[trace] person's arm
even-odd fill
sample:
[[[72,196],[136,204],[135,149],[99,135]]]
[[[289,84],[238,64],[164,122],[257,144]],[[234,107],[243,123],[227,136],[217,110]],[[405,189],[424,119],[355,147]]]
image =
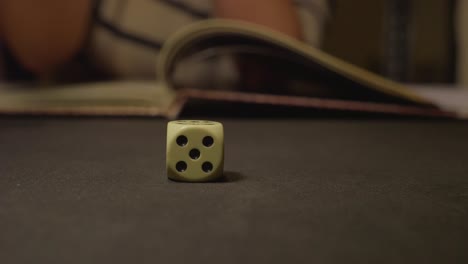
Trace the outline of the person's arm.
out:
[[[235,19],[242,20],[266,26],[294,37],[300,39],[302,38],[302,32],[298,16],[292,0],[215,0],[215,12],[217,16],[224,18]]]
[[[24,67],[33,72],[39,74],[48,73],[74,56],[79,50],[85,39],[91,12],[91,0],[1,0],[0,13],[0,27],[3,28],[3,38],[16,58]]]

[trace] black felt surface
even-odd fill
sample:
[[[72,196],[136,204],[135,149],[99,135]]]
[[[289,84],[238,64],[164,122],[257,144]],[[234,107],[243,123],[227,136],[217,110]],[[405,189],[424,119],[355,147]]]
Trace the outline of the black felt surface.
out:
[[[204,184],[175,183],[167,180],[164,172],[165,160],[165,122],[161,120],[85,119],[79,120],[2,118],[0,122],[0,263],[419,263],[468,263],[468,123],[447,122],[299,120],[293,121],[225,121],[227,179],[223,182]]]

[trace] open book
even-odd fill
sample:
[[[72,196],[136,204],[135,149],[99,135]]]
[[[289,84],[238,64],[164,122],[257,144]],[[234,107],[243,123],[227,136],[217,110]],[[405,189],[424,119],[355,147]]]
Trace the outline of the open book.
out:
[[[264,113],[322,111],[365,113],[378,113],[396,115],[444,117],[456,117],[455,113],[441,109],[426,98],[422,97],[403,86],[329,55],[309,45],[266,28],[242,22],[212,19],[193,24],[174,34],[163,46],[156,65],[158,81],[130,82],[109,82],[82,84],[57,87],[37,87],[33,89],[19,85],[0,87],[0,113],[7,114],[72,115],[159,116],[172,119],[188,109],[205,109],[219,113],[235,109],[240,112],[256,111]],[[173,79],[175,68],[185,58],[202,51],[214,48],[220,50],[230,50],[235,56],[237,51],[240,57],[264,59],[269,64],[276,63],[272,70],[282,78],[289,78],[288,82],[282,82],[286,89],[273,89],[271,93],[264,90],[246,90],[204,89],[176,86]]]

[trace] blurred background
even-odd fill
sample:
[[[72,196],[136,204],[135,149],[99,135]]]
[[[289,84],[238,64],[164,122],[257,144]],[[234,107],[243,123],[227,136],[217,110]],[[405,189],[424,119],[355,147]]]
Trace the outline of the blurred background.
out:
[[[468,5],[467,1],[440,0],[330,0],[331,9],[329,18],[323,31],[322,46],[323,50],[342,59],[374,72],[398,81],[413,83],[457,83],[468,87],[468,82],[465,78],[468,67],[468,56],[464,56],[468,41],[464,41],[468,32],[468,19],[464,19]],[[29,78],[28,74],[18,69],[18,65],[13,65],[14,59],[6,57],[8,79]]]
[[[429,83],[452,83],[457,80],[456,69],[458,52],[456,48],[457,39],[456,32],[457,27],[456,10],[457,1],[450,0],[337,0],[333,2],[331,18],[325,30],[323,49],[331,54],[374,72],[382,74],[393,79],[406,82]]]

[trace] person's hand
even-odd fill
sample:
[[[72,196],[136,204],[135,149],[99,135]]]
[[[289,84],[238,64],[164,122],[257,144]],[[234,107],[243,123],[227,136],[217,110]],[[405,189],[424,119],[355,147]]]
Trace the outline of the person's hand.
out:
[[[298,15],[296,11],[292,0],[215,0],[215,11],[217,16],[222,18],[237,19],[262,25],[281,32],[296,38],[300,39],[303,37]]]
[[[0,0],[0,26],[3,30],[3,38],[17,60],[27,69],[37,74],[45,74],[51,71],[55,68],[66,62],[78,52],[86,37],[91,11],[92,0]]]
[[[250,22],[265,26],[298,39],[302,39],[302,28],[301,28],[298,15],[292,0],[216,0],[215,5],[215,9],[217,17],[235,19]],[[242,56],[244,57],[236,57],[236,64],[241,76],[241,89],[253,92],[275,92],[278,88],[282,86],[281,81],[273,74],[270,66],[264,63],[259,62],[256,57]]]

